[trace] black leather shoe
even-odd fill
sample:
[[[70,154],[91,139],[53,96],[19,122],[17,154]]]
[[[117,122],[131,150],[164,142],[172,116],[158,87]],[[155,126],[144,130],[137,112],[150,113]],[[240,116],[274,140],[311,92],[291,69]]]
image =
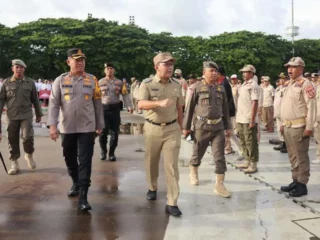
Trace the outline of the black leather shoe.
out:
[[[87,211],[92,209],[90,205],[87,200],[88,187],[87,189],[87,187],[85,188],[80,188],[80,196],[78,202],[78,209],[82,211]]]
[[[275,145],[279,145],[283,142],[277,139],[271,139],[270,138],[269,143]]]
[[[287,186],[281,186],[280,190],[283,192],[289,192],[293,190],[297,187],[297,182],[296,180],[292,180],[294,181]]]
[[[148,190],[147,197],[146,195],[147,200],[156,200],[157,198],[157,191],[154,191]]]
[[[284,148],[283,143],[280,143],[282,144],[278,146],[273,148],[274,150],[279,151]]]
[[[116,161],[116,156],[114,155],[109,155],[109,160],[112,161]]]
[[[297,182],[297,184],[296,188],[289,192],[289,195],[292,197],[300,197],[308,194],[308,192],[306,184],[304,184]]]
[[[284,153],[288,153],[287,148],[285,147],[279,150],[281,151],[279,152]]]
[[[79,195],[79,188],[76,183],[73,183],[72,187],[71,188],[68,192],[68,196],[71,197],[75,197]]]
[[[167,211],[165,212],[173,216],[177,217],[182,215],[182,213],[178,207],[179,206],[172,206],[166,205],[165,211]]]
[[[100,160],[106,160],[106,157],[107,153],[106,149],[101,149],[100,156]]]

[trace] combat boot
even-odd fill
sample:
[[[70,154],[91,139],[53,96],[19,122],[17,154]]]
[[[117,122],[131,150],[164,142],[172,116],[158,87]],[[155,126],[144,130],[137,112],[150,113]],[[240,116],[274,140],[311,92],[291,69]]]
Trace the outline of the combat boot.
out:
[[[106,158],[107,154],[107,149],[105,148],[101,148],[100,156],[100,160],[106,160],[107,156]]]
[[[306,184],[304,184],[297,182],[296,188],[289,192],[289,195],[292,197],[300,197],[308,194],[308,192]]]
[[[90,205],[87,200],[88,188],[89,187],[81,187],[80,190],[80,196],[78,202],[78,209],[82,211],[87,211],[92,209]]]
[[[27,162],[28,166],[30,169],[34,169],[36,168],[36,164],[34,160],[33,159],[33,154],[25,153],[25,159]]]
[[[11,167],[8,172],[9,175],[13,175],[17,174],[20,170],[19,167],[18,160],[12,160]]]
[[[236,167],[241,169],[245,169],[249,167],[250,163],[247,159],[246,161],[240,164],[236,164]]]
[[[70,174],[71,178],[72,178],[73,184],[71,188],[68,192],[68,196],[71,197],[75,197],[79,195],[78,177],[77,174]]]
[[[281,186],[280,190],[283,192],[291,192],[293,190],[297,187],[297,180],[292,180],[294,181],[287,186]]]
[[[243,171],[245,172],[243,173],[249,174],[254,173],[258,171],[257,164],[258,163],[251,162],[249,167]]]
[[[190,166],[190,175],[189,173],[190,180],[190,184],[193,185],[199,185],[198,172],[198,167],[192,166]]]
[[[279,151],[283,148],[284,148],[284,142],[283,142],[278,146],[273,148],[274,150]]]
[[[223,183],[225,176],[224,174],[217,174],[216,176],[216,180],[214,188],[214,193],[221,196],[225,198],[229,198],[231,195],[231,194],[225,187]]]

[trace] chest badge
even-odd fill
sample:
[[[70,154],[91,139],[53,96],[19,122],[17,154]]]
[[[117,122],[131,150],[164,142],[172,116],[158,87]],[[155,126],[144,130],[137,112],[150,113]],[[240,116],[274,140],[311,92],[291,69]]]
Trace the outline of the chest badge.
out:
[[[85,97],[85,100],[89,100],[89,95],[85,95],[84,99]]]
[[[68,101],[70,100],[70,96],[69,95],[65,95],[64,98],[67,102]]]

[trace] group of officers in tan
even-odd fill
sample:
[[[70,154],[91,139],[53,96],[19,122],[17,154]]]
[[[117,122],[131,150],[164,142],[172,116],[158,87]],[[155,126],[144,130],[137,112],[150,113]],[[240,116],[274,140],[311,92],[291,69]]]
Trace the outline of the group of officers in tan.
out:
[[[265,106],[261,106],[262,91],[258,84],[255,66],[247,65],[240,69],[244,82],[238,89],[235,120],[230,119],[226,92],[223,85],[218,84],[219,67],[214,61],[203,62],[203,80],[196,82],[189,87],[182,85],[180,80],[172,77],[176,59],[169,53],[160,53],[153,58],[155,75],[141,82],[137,96],[137,107],[145,112],[145,121],[144,129],[146,173],[148,185],[147,200],[157,200],[160,153],[164,159],[165,178],[167,185],[167,202],[165,210],[169,215],[178,216],[182,214],[178,207],[179,183],[178,161],[182,134],[186,137],[193,132],[193,152],[190,162],[190,184],[199,185],[198,170],[205,152],[210,142],[215,163],[216,181],[213,192],[227,199],[231,194],[224,185],[226,168],[225,151],[225,139],[234,135],[234,123],[240,140],[240,147],[245,161],[237,166],[247,173],[256,173],[259,156],[258,138],[259,134],[259,108],[264,107],[267,113],[273,94]],[[74,184],[67,195],[71,197],[80,195],[78,208],[83,211],[92,209],[87,200],[87,195],[90,184],[94,137],[104,131],[107,137],[106,123],[114,117],[117,126],[119,109],[119,95],[126,96],[128,110],[132,112],[132,105],[129,99],[130,95],[124,91],[123,85],[114,77],[114,65],[106,64],[105,69],[106,77],[99,81],[92,75],[85,73],[85,56],[81,49],[69,49],[67,62],[71,72],[60,75],[54,82],[50,99],[48,124],[50,128],[50,137],[55,141],[58,137],[58,122],[62,136],[63,152],[68,170]],[[308,153],[309,139],[320,117],[317,117],[316,92],[315,84],[303,77],[305,62],[299,57],[295,57],[285,64],[290,80],[280,93],[279,129],[287,146],[292,174],[292,183],[280,189],[294,197],[306,195],[310,171],[310,166]],[[0,99],[4,103],[10,101],[13,89],[11,85],[1,90]],[[115,135],[110,146],[111,153],[110,160],[115,161],[114,151],[118,140]],[[106,158],[106,140],[99,139],[102,151],[101,159]],[[273,91],[266,83],[266,93]],[[267,122],[267,132],[274,125]],[[15,61],[13,67],[23,63]],[[22,81],[26,79],[23,75],[19,77]],[[31,100],[33,104],[38,104],[37,100]],[[13,163],[12,169],[19,170]],[[37,113],[38,121],[42,114]],[[8,79],[5,83],[15,81]],[[29,91],[35,91],[32,86]]]

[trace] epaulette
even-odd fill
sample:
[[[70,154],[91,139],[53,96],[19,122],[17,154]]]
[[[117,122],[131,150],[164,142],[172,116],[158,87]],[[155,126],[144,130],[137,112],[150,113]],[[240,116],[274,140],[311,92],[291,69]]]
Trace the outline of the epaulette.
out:
[[[69,72],[67,72],[60,75],[60,77],[61,77],[65,76],[69,74]]]
[[[152,78],[148,78],[146,79],[145,79],[141,82],[148,83],[152,81]]]
[[[172,81],[180,85],[181,84],[180,81],[174,78],[171,78]]]

